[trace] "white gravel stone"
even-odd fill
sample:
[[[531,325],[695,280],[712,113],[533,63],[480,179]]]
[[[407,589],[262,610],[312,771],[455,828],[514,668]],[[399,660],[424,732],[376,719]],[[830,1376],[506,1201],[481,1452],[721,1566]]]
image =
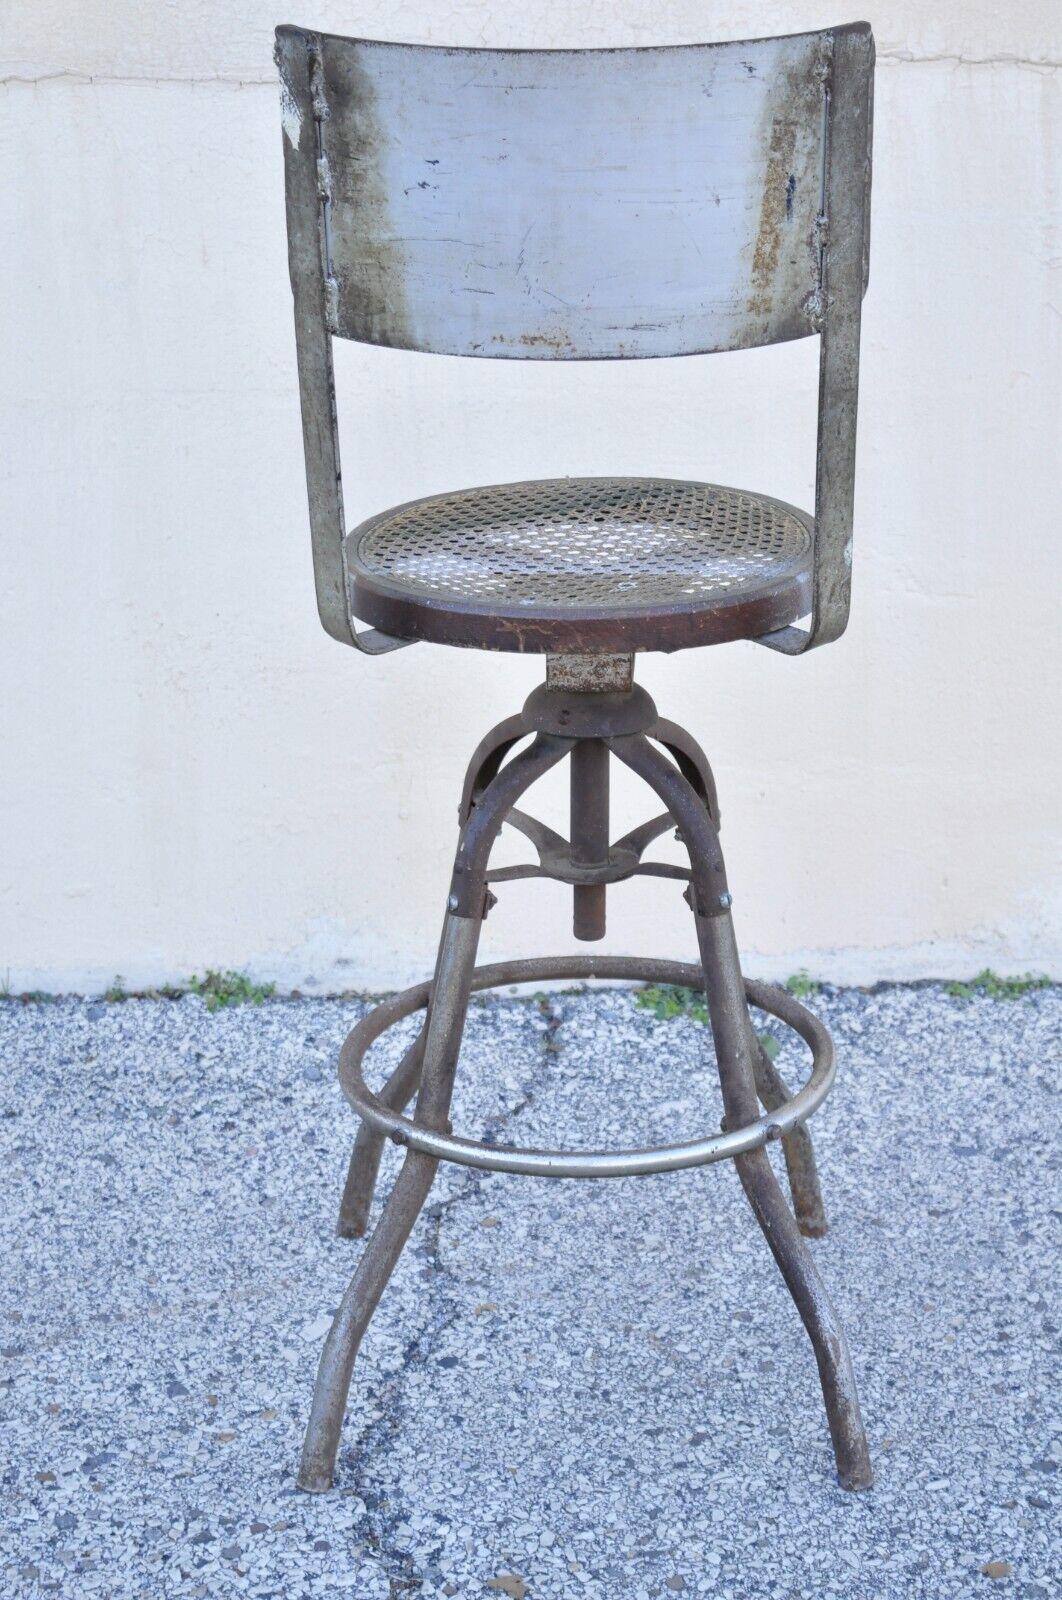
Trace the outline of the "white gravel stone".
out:
[[[1059,1593],[1057,1356],[1058,1072],[1062,990],[1041,990],[1016,1001],[954,1000],[936,985],[814,995],[839,1044],[840,1081],[813,1123],[832,1232],[811,1246],[849,1328],[878,1478],[873,1492],[853,1498],[836,1487],[810,1347],[730,1169],[640,1180],[562,1184],[444,1169],[358,1357],[335,1492],[311,1498],[294,1490],[294,1473],[321,1342],[361,1247],[332,1233],[354,1125],[331,1075],[338,1045],[365,1008],[359,1001],[279,1001],[210,1015],[200,1001],[0,1005],[2,1204],[0,1208],[3,1471],[0,1595],[151,1599],[494,1596],[491,1579],[519,1574],[531,1600],[665,1600],[680,1594],[739,1600],[959,1600],[996,1594],[1051,1600]],[[673,1140],[719,1125],[707,1031],[693,1021],[656,1022],[626,990],[606,990],[473,1004],[454,1110],[455,1128],[502,1142],[596,1146]],[[379,1046],[368,1071],[374,1082],[411,1034],[407,1023]],[[796,1081],[803,1052],[787,1044],[778,1065]],[[980,1568],[1002,1559],[1013,1576],[993,1581]],[[383,1195],[399,1159],[389,1148],[380,1178]]]

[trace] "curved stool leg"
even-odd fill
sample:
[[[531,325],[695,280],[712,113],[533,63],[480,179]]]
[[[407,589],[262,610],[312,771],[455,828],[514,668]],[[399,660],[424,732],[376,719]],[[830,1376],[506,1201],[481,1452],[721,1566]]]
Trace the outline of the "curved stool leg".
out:
[[[662,745],[674,758],[683,774],[701,794],[717,831],[722,826],[716,784],[707,756],[697,741],[680,725],[661,717],[649,731],[649,737]]]
[[[336,1227],[337,1237],[361,1238],[366,1231],[377,1182],[385,1137],[365,1123],[360,1123],[350,1159]],[[477,748],[467,768],[459,811],[461,825],[466,822],[486,785],[495,778],[511,747],[530,731],[522,713],[503,720],[489,731]],[[403,1112],[419,1088],[422,1073],[425,1033],[423,1029],[380,1091],[380,1099],[393,1110]]]
[[[473,754],[466,770],[459,810],[459,822],[464,824],[481,792],[497,774],[507,754],[514,744],[531,731],[522,712],[501,721],[483,737]]]
[[[756,1119],[758,1110],[754,1063],[758,1048],[749,1021],[718,836],[694,788],[645,738],[635,737],[614,741],[614,753],[653,787],[672,812],[691,859],[696,924],[727,1125],[737,1128]],[[734,1158],[740,1181],[795,1302],[814,1349],[840,1484],[847,1489],[864,1489],[872,1484],[872,1471],[851,1360],[844,1331],[773,1172],[765,1149]]]
[[[356,1238],[364,1236],[375,1191],[385,1136],[364,1122],[360,1122],[350,1160],[336,1228],[337,1237]],[[416,1092],[421,1078],[426,1032],[422,1029],[380,1091],[380,1099],[393,1110],[403,1112]]]
[[[805,1123],[783,1139],[783,1150],[795,1213],[801,1233],[808,1237],[820,1237],[828,1231],[810,1130]],[[699,792],[718,831],[721,821],[714,775],[703,749],[683,727],[665,719],[660,719],[649,731],[650,737],[663,746],[675,760],[683,774]],[[757,1093],[765,1111],[778,1110],[790,1097],[788,1089],[762,1044],[759,1040],[753,1062]]]
[[[844,1331],[771,1166],[765,1149],[734,1159],[740,1181],[795,1302],[814,1349],[840,1485],[851,1491],[870,1487],[873,1477],[852,1364]],[[728,1126],[740,1126],[757,1118],[758,1108],[754,1074],[755,1050],[750,1043],[743,985],[729,912],[696,918],[710,1016]]]
[[[807,1124],[803,1124],[783,1139],[783,1150],[790,1190],[798,1226],[805,1237],[821,1237],[828,1231],[811,1134]],[[718,832],[721,820],[715,782],[707,756],[695,739],[681,725],[660,718],[649,731],[649,736],[669,751],[684,775],[699,792]],[[790,1097],[788,1089],[763,1046],[759,1045],[753,1061],[757,1092],[764,1109],[770,1112],[779,1109]]]
[[[414,1120],[430,1129],[446,1129],[485,904],[487,859],[504,817],[526,787],[567,753],[571,742],[540,737],[491,781],[460,835],[453,880],[426,1020],[421,1083]],[[297,1483],[308,1492],[322,1492],[331,1487],[353,1366],[363,1336],[434,1181],[438,1159],[409,1150],[392,1191],[336,1313],[321,1356]]]
[[[796,1218],[801,1233],[808,1237],[822,1237],[828,1230],[810,1130],[807,1124],[802,1124],[783,1139],[783,1151]],[[720,829],[720,813],[714,776],[704,750],[682,726],[660,718],[648,734],[672,755],[683,774],[700,793],[716,829]],[[776,1111],[791,1098],[787,1086],[763,1046],[759,1044],[753,1063],[757,1092],[765,1111]]]
[[[322,1353],[298,1478],[299,1488],[318,1493],[331,1487],[353,1365],[361,1340],[433,1183],[438,1163],[433,1157],[410,1151],[336,1314]],[[416,1119],[443,1127],[446,1122],[478,941],[480,920],[450,916],[446,923],[426,1030],[423,1080]]]
[[[797,1224],[804,1237],[822,1237],[828,1230],[811,1135],[807,1124],[803,1123],[783,1137],[782,1144],[788,1180]],[[752,1063],[757,1095],[765,1110],[776,1111],[792,1097],[761,1041],[757,1038]]]

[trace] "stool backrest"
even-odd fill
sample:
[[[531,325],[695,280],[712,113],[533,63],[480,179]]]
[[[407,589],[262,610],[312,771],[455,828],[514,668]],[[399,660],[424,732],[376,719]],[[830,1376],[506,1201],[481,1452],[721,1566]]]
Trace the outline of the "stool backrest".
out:
[[[826,109],[836,34],[820,32],[741,43],[588,51],[469,50],[352,40],[284,29],[281,38],[295,46],[294,73],[282,62],[289,136],[311,122],[326,220],[324,260],[331,331],[367,343],[464,355],[545,358],[648,357],[736,349],[818,332],[822,209],[828,152]]]
[[[748,42],[633,49],[570,51],[459,49],[349,39],[282,26],[276,31],[285,145],[290,268],[295,300],[312,520],[341,514],[334,429],[329,335],[398,348],[472,356],[548,359],[657,357],[744,348],[820,333],[837,313],[856,318],[865,283],[873,41],[867,24]]]

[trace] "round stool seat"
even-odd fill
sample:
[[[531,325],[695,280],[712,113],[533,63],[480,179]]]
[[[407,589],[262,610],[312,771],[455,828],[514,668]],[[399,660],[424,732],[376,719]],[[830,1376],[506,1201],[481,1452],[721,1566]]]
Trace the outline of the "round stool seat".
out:
[[[699,482],[637,478],[572,478],[488,486],[420,499],[379,514],[352,531],[344,541],[353,617],[398,637],[490,649],[557,654],[665,650],[760,636],[791,624],[809,611],[814,520],[808,514],[770,497]]]

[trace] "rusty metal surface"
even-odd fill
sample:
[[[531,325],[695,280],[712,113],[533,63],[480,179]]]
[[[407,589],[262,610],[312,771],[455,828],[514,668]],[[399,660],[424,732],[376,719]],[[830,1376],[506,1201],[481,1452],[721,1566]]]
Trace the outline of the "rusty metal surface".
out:
[[[798,1032],[812,1051],[812,1069],[805,1084],[780,1107],[744,1125],[680,1144],[620,1151],[519,1149],[476,1141],[424,1128],[397,1113],[381,1096],[373,1094],[365,1083],[361,1063],[366,1052],[393,1024],[429,1003],[431,984],[415,985],[377,1007],[354,1028],[342,1048],[339,1069],[340,1084],[351,1106],[374,1129],[406,1148],[480,1170],[549,1178],[603,1178],[673,1172],[730,1159],[783,1137],[812,1114],[828,1094],[837,1070],[832,1044],[824,1027],[785,991],[749,980],[744,984],[748,1003],[768,1012]],[[607,979],[636,980],[696,988],[703,988],[703,974],[697,965],[649,958],[596,956],[527,958],[476,968],[471,980],[472,992],[526,982]]]
[[[349,1164],[336,1227],[337,1237],[356,1238],[364,1235],[376,1185],[384,1138],[366,1122],[359,1124]],[[395,1109],[404,1109],[419,1087],[422,1069],[426,1034],[423,1027],[381,1089],[379,1097],[383,1103]]]
[[[696,791],[649,741],[641,737],[615,742],[615,752],[652,786],[671,812],[690,858],[695,893],[694,910],[706,998],[723,1096],[727,1134],[745,1131],[759,1124],[756,1068],[759,1045],[748,1020],[748,985],[742,978],[718,833]],[[853,1491],[871,1487],[873,1476],[852,1364],[844,1331],[778,1183],[762,1145],[734,1157],[741,1184],[798,1309],[815,1353],[840,1486]],[[784,1116],[790,1102],[773,1116]]]
[[[428,1004],[431,984],[417,984],[379,1005],[350,1032],[339,1056],[339,1081],[351,1107],[374,1130],[409,1150],[491,1173],[514,1173],[527,1178],[629,1178],[656,1173],[673,1173],[725,1161],[780,1139],[810,1117],[825,1099],[837,1073],[828,1031],[786,991],[746,979],[747,1001],[793,1028],[812,1052],[812,1066],[805,1084],[776,1109],[746,1125],[679,1144],[623,1150],[528,1150],[480,1142],[424,1128],[399,1114],[383,1096],[368,1089],[360,1066],[370,1046],[397,1022]],[[470,980],[473,994],[497,987],[562,979],[623,979],[701,989],[705,982],[700,966],[631,955],[549,955],[478,967]]]
[[[716,485],[665,479],[571,478],[485,486],[417,500],[374,516],[352,531],[344,545],[352,609],[361,619],[405,637],[483,648],[564,654],[662,649],[757,635],[800,617],[810,604],[813,525],[809,514],[771,497]]]
[[[706,755],[699,744],[687,730],[672,721],[660,718],[648,731],[651,737],[663,746],[673,758],[685,778],[699,793],[717,830],[721,827],[721,815],[714,776]]]
[[[626,692],[633,685],[634,657],[630,654],[617,655],[592,655],[584,656],[570,655],[546,658],[546,688],[553,690],[566,690],[580,692]]]
[[[331,331],[366,342],[456,354],[538,359],[632,358],[741,348],[814,333],[819,261],[818,219],[824,159],[822,103],[832,35],[815,33],[737,43],[588,51],[467,50],[315,36],[322,67],[322,187],[329,209],[327,269]]]
[[[773,1171],[764,1148],[738,1155],[735,1164],[742,1187],[798,1310],[815,1354],[840,1487],[854,1492],[871,1487],[873,1475],[853,1367],[844,1330]],[[747,1126],[755,1120],[758,1110],[754,1066],[755,1043],[749,1026],[731,916],[696,917],[707,1003],[716,1052],[728,1128]],[[697,814],[691,806],[686,810],[689,824],[697,824]]]
[[[320,127],[319,58],[298,30],[278,29],[275,56],[280,76],[290,280],[293,294],[305,464],[316,595],[322,625],[332,637],[370,654],[386,653],[405,643],[375,630],[359,635],[351,617],[343,542],[345,528],[326,276],[326,218],[319,185]]]
[[[803,1124],[788,1133],[783,1139],[783,1152],[796,1221],[802,1235],[806,1237],[823,1237],[828,1227],[811,1137],[807,1126]],[[752,1063],[757,1096],[767,1111],[779,1109],[790,1097],[790,1092],[761,1040],[757,1037]]]
[[[492,780],[462,828],[454,867],[454,882],[443,927],[435,973],[426,1001],[425,1039],[414,1123],[419,1135],[430,1138],[446,1128],[481,924],[487,906],[486,867],[492,845],[507,813],[524,789],[565,753],[568,745],[541,735]],[[394,1188],[337,1311],[323,1349],[298,1474],[299,1488],[320,1493],[331,1486],[353,1365],[362,1337],[434,1180],[438,1160],[431,1155],[410,1148]],[[468,906],[460,909],[456,901],[467,890]]]
[[[455,859],[447,905],[450,912],[463,917],[481,918],[484,913],[487,865],[497,834],[506,816],[525,789],[571,752],[572,741],[538,733],[531,745],[515,754],[488,785],[463,826]]]
[[[570,857],[573,867],[593,869],[608,865],[610,852],[609,749],[607,742],[601,739],[579,740],[572,749],[569,762],[570,790]],[[584,883],[573,886],[573,935],[578,940],[592,942],[603,939],[606,929],[606,884]]]
[[[547,963],[532,960],[477,968],[472,981],[473,993],[509,982],[552,981],[563,979],[639,978],[656,983],[680,983],[691,988],[700,986],[698,969],[678,963],[618,957],[619,969],[606,974],[598,958],[576,958],[576,970],[562,957]],[[359,1237],[365,1232],[375,1190],[386,1132],[369,1122],[360,1121],[350,1161],[337,1230],[340,1237]],[[822,1237],[828,1230],[812,1141],[806,1121],[782,1133],[782,1146],[797,1225],[806,1237]],[[423,1028],[375,1098],[392,1112],[403,1113],[419,1086],[424,1037]],[[757,1093],[766,1112],[779,1111],[793,1096],[758,1038],[753,1063]],[[400,1019],[397,1010],[382,1015],[374,1014],[373,1039],[350,1040],[352,1049],[362,1062],[375,1041]],[[410,1005],[414,1011],[427,1003],[430,985],[420,985],[396,997],[394,1004]],[[646,842],[675,824],[670,813],[634,832],[646,832]],[[747,991],[751,1004],[756,1005],[756,986]],[[611,853],[623,852],[624,841],[618,841]]]
[[[717,829],[695,785],[643,734],[612,741],[613,753],[653,789],[675,820],[677,829],[691,862],[692,906],[697,916],[709,918],[729,914],[731,899]],[[691,795],[697,800],[695,809],[687,803]]]
[[[527,728],[562,737],[610,737],[646,731],[658,721],[658,714],[652,698],[641,685],[633,684],[625,691],[599,690],[588,692],[555,687],[547,680],[528,695],[522,714]]]
[[[809,631],[791,627],[760,642],[791,655],[837,639],[845,631],[850,611],[857,412],[862,302],[869,271],[869,218],[873,108],[874,40],[866,23],[835,31],[826,106],[827,154],[823,207],[822,296],[812,604]]]
[[[596,736],[563,740],[544,735],[495,773],[481,802],[476,802],[461,833],[449,915],[479,925],[490,850],[503,820],[510,821],[535,842],[551,875],[570,882],[605,882],[632,875],[643,849],[679,816],[685,817],[686,839],[699,891],[700,915],[728,916],[729,896],[711,815],[702,790],[640,735],[601,738],[615,718],[611,693],[567,691],[566,700],[582,702],[586,719],[597,709],[601,720]],[[417,1040],[378,1096],[369,1091],[360,1072],[366,1049],[394,1022],[429,1002],[433,985],[420,985],[375,1008],[351,1033],[340,1057],[340,1080],[352,1105],[374,1130],[425,1154],[485,1168],[542,1175],[591,1176],[667,1170],[722,1159],[791,1133],[822,1100],[836,1071],[829,1036],[791,996],[762,985],[748,984],[748,1001],[776,1015],[803,1036],[813,1051],[813,1069],[806,1087],[791,1097],[777,1079],[769,1086],[774,1105],[755,1125],[680,1147],[630,1153],[513,1152],[460,1139],[401,1117],[399,1106],[414,1091]],[[595,764],[594,783],[601,782],[600,760],[611,749],[657,788],[670,810],[624,837],[610,853],[632,859],[610,862],[606,836],[605,859],[593,864],[580,862],[582,851],[514,808],[512,800],[559,760],[589,749]],[[469,980],[472,991],[497,984],[567,977],[639,977],[696,987],[699,969],[684,964],[623,958],[560,958],[509,963],[478,970]],[[523,725],[521,719],[507,719],[480,744],[489,755],[510,744]],[[660,725],[675,746],[700,749],[672,723]],[[481,770],[484,758],[478,751],[470,770]],[[698,826],[689,827],[690,796]],[[375,1180],[375,1160],[368,1178],[369,1193]],[[503,869],[495,881],[501,881],[515,869]]]
[[[530,745],[495,765],[528,725],[524,717],[499,725],[481,745],[473,764],[435,978],[375,1007],[350,1033],[340,1054],[339,1079],[349,1101],[371,1131],[354,1149],[341,1216],[355,1232],[364,1226],[374,1189],[382,1135],[406,1147],[405,1165],[336,1315],[322,1355],[299,1477],[300,1487],[315,1491],[330,1487],[354,1359],[360,1341],[429,1189],[440,1158],[483,1170],[553,1177],[623,1176],[668,1171],[734,1158],[742,1185],[800,1312],[816,1355],[840,1483],[849,1490],[871,1483],[869,1457],[845,1335],[763,1151],[770,1139],[787,1140],[793,1192],[807,1224],[818,1190],[810,1145],[798,1150],[793,1135],[828,1092],[836,1070],[830,1034],[790,994],[743,980],[734,938],[725,868],[709,800],[715,788],[698,746],[673,725],[652,721],[657,736],[667,734],[671,752],[641,732],[610,733],[621,693],[547,689],[545,694],[580,709],[581,735],[572,739],[538,731]],[[592,976],[646,978],[690,988],[704,982],[726,1116],[722,1131],[685,1144],[620,1151],[522,1150],[453,1136],[447,1116],[470,993],[497,984]],[[702,966],[626,958],[548,958],[474,969],[481,923],[491,898],[487,886],[490,851],[507,817],[537,845],[543,870],[552,863],[580,888],[604,889],[605,875],[630,865],[617,859],[623,850],[639,863],[642,850],[672,821],[686,847]],[[613,753],[656,791],[667,810],[609,847],[607,825],[607,763]],[[749,1019],[750,1003],[778,1017],[798,1032],[813,1050],[809,1081],[792,1097],[766,1061]],[[525,790],[566,755],[574,758],[572,843],[513,808]],[[414,1042],[379,1096],[368,1090],[362,1071],[363,1054],[390,1025],[426,1005],[427,1017],[421,1040]],[[401,1111],[419,1079],[420,1087],[412,1121]],[[586,918],[596,928],[600,910],[595,898]],[[493,773],[482,788],[478,778],[486,767]],[[493,880],[522,871],[507,869]]]
[[[336,1313],[322,1353],[297,1481],[302,1490],[319,1493],[330,1488],[353,1366],[362,1337],[429,1192],[437,1170],[437,1160],[410,1149],[385,1208]],[[478,919],[446,918],[428,1010],[422,1072],[416,1112],[417,1126],[432,1130],[446,1125],[467,1005],[479,931]]]
[[[860,307],[867,275],[873,41],[868,26],[734,45],[609,52],[476,52],[377,44],[278,29],[289,229],[308,490],[319,612],[332,636],[375,653],[420,638],[487,648],[602,658],[751,637],[793,654],[841,634],[849,606]],[[323,1352],[298,1483],[311,1491],[330,1486],[354,1356],[443,1157],[496,1169],[570,1176],[656,1170],[731,1157],[815,1349],[840,1482],[853,1490],[871,1483],[869,1456],[845,1337],[763,1150],[766,1140],[789,1135],[827,1091],[834,1067],[828,1034],[792,1001],[744,985],[735,945],[713,778],[701,751],[629,682],[588,693],[586,665],[557,676],[482,744],[466,781],[460,838],[434,982],[419,992],[428,1007],[421,1063],[415,1045],[380,1097],[372,1096],[353,1065],[355,1106],[372,1128],[409,1145],[401,1174],[338,1310]],[[445,497],[450,526],[402,506],[344,536],[331,334],[421,350],[545,359],[653,356],[746,347],[821,332],[816,520],[791,512],[805,545],[784,559],[736,522],[740,559],[761,563],[752,583],[725,565],[735,550],[704,552],[724,576],[687,601],[688,568],[658,573],[639,545],[672,531],[660,503],[616,537],[608,574],[596,567],[600,529],[567,568],[568,548],[538,548],[539,523],[492,511],[483,527],[472,510],[476,495],[520,492],[526,485]],[[687,877],[727,1119],[723,1132],[690,1146],[643,1152],[507,1152],[451,1137],[447,1117],[481,923],[493,899],[487,886],[490,851],[507,813],[537,847],[540,863],[507,874],[567,875],[576,888],[576,932],[602,930],[605,883],[641,871]],[[657,791],[689,852],[690,872],[640,860],[662,821],[657,817],[609,848],[606,768],[611,751]],[[793,1098],[766,1072],[748,1017],[748,999],[795,1024],[816,1049],[812,1080]],[[574,755],[571,844],[513,808],[525,788],[567,755]],[[351,1164],[340,1227],[364,1225],[380,1152],[368,1138]],[[763,518],[774,501],[744,495],[746,522]],[[420,1077],[413,1122],[396,1109]],[[794,1195],[814,1168],[790,1161]],[[398,525],[422,518],[411,544]],[[565,547],[584,529],[569,515]],[[758,1091],[779,1104],[759,1117]],[[355,615],[381,631],[358,636]],[[811,604],[810,631],[793,627]],[[526,731],[533,743],[504,759]],[[556,964],[523,964],[543,976]],[[669,484],[667,497],[698,487]]]
[[[497,773],[503,760],[515,744],[532,731],[522,712],[503,720],[487,733],[477,747],[467,767],[458,810],[458,820],[463,825],[482,791]]]

